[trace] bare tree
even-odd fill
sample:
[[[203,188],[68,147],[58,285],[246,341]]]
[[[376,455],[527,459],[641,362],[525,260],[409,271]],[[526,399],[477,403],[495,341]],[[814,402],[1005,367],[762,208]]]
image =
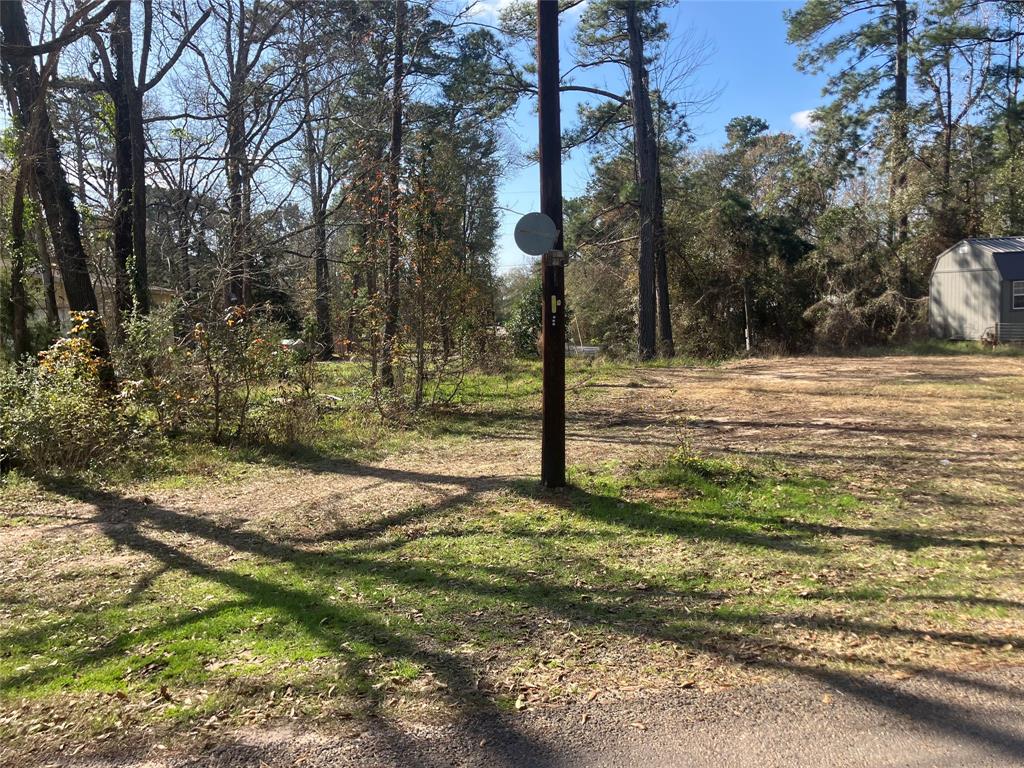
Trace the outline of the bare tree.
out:
[[[113,104],[114,152],[117,188],[112,224],[116,306],[118,313],[118,328],[124,315],[136,313],[147,314],[150,308],[146,238],[146,144],[143,115],[144,94],[158,85],[176,63],[192,39],[211,14],[209,8],[184,32],[176,48],[150,78],[149,66],[152,50],[154,6],[152,0],[142,0],[142,42],[137,73],[135,69],[135,51],[132,24],[132,3],[128,0],[111,0],[115,9],[109,35],[109,54],[98,33],[90,34],[103,72],[93,79],[110,97]],[[188,11],[183,4],[176,12],[181,19]]]
[[[80,219],[64,169],[45,100],[46,85],[56,66],[56,55],[62,47],[95,28],[114,9],[110,4],[92,16],[99,3],[87,3],[68,18],[61,33],[50,41],[33,46],[30,41],[23,4],[19,2],[1,2],[0,20],[4,41],[0,54],[0,62],[12,113],[22,135],[22,161],[28,164],[29,172],[42,204],[70,309],[83,312],[98,312],[98,305],[88,268],[88,259],[82,242]],[[95,347],[104,356],[108,351],[102,323],[93,323],[92,337]],[[41,74],[33,57],[38,54],[48,54]]]

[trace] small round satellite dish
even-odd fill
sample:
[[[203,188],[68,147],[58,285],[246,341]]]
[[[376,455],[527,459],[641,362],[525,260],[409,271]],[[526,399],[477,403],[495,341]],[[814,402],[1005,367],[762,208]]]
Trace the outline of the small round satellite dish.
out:
[[[533,212],[523,216],[516,225],[514,232],[515,243],[526,254],[537,256],[543,255],[553,248],[557,239],[558,231],[554,222],[550,217],[542,213]]]

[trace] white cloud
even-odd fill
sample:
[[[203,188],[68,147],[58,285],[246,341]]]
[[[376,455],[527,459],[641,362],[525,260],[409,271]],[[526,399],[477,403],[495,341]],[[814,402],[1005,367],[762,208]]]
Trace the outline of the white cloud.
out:
[[[500,20],[501,13],[515,0],[467,0],[465,5],[468,9],[468,14],[473,17],[481,18],[487,23],[494,23]],[[582,0],[578,4],[574,5],[566,12],[567,16],[580,16],[588,5],[589,0]]]
[[[487,22],[492,23],[497,22],[500,18],[501,13],[507,6],[511,4],[512,0],[472,0],[468,5],[469,15],[482,18]]]
[[[794,127],[800,132],[804,132],[811,131],[815,128],[816,122],[814,115],[815,109],[809,109],[796,112],[790,115],[790,119]]]

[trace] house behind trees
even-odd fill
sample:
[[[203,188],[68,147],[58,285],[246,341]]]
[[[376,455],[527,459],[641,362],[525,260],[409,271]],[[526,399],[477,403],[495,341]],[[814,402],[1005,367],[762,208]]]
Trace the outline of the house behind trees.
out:
[[[929,311],[929,325],[931,336],[938,338],[960,340],[1024,341],[1024,237],[966,239],[949,248],[937,258],[930,280]]]

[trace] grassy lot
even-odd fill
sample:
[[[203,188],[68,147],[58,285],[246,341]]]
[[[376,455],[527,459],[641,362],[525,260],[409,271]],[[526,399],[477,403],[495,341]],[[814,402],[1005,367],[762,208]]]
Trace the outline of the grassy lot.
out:
[[[828,383],[816,396],[788,362],[759,362],[736,368],[650,371],[580,368],[573,375],[573,489],[552,494],[539,490],[532,478],[537,385],[533,369],[467,382],[461,410],[437,409],[402,432],[339,426],[312,450],[254,457],[230,452],[129,487],[97,483],[11,484],[0,545],[0,740],[14,750],[65,749],[120,739],[209,738],[220,730],[295,719],[324,728],[353,728],[368,715],[428,721],[483,709],[514,711],[578,700],[608,702],[650,688],[720,688],[778,674],[898,674],[1019,659],[1024,637],[1021,529],[1007,523],[1022,494],[1012,477],[982,468],[956,476],[932,454],[935,436],[913,482],[900,482],[899,461],[917,462],[922,445],[880,423],[803,433],[832,417],[834,392],[862,398],[894,419],[923,400],[901,362],[883,370],[801,363],[801,374]],[[932,383],[944,397],[958,396],[965,427],[1001,446],[1006,392],[1019,404],[1024,370],[996,388],[988,369]],[[777,409],[763,418],[771,431],[732,416],[732,409],[757,412],[738,395],[761,396]],[[807,388],[786,416],[781,394]],[[848,423],[859,411],[852,401],[844,405]],[[874,445],[881,462],[866,469]]]

